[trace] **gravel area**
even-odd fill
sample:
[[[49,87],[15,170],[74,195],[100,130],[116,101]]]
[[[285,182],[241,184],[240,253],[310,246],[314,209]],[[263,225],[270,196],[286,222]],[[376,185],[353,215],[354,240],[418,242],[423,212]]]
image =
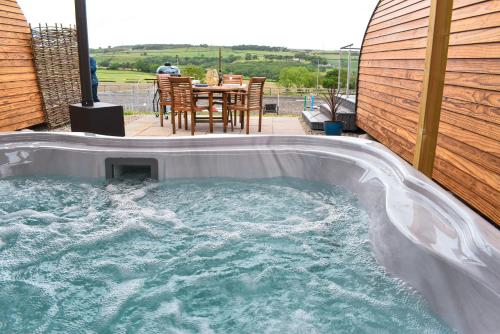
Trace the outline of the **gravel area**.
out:
[[[304,102],[303,101],[303,97],[279,97],[279,113],[283,115],[300,115],[303,109]],[[265,96],[263,99],[263,104],[278,104],[278,97],[271,97]]]

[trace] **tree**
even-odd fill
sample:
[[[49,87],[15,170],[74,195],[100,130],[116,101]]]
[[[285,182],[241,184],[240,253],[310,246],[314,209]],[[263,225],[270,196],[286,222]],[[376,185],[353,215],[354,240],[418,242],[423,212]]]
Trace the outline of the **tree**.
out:
[[[113,70],[117,70],[121,68],[121,63],[115,62],[111,62],[109,66],[108,65],[108,69]]]
[[[149,72],[150,70],[150,65],[147,61],[143,59],[140,59],[135,62],[134,67],[137,71],[144,72]]]
[[[204,79],[205,75],[205,70],[201,67],[199,66],[189,65],[181,68],[181,72],[183,76],[188,76],[193,78],[196,80],[200,80]]]
[[[325,88],[337,87],[338,85],[338,69],[334,69],[329,71],[328,71],[323,78],[322,82],[322,86]],[[347,85],[347,69],[343,68],[340,73],[340,82],[341,88],[345,88]],[[351,88],[355,87],[356,83],[356,78],[355,73],[352,73],[350,79],[350,86]]]
[[[237,61],[241,59],[241,56],[233,55],[235,54],[231,54],[229,55],[224,57],[223,60],[226,64],[226,62],[229,63],[235,63],[233,62]]]
[[[322,86],[325,88],[330,88],[339,86],[338,85],[338,69],[335,69],[328,71],[323,78],[322,82]]]
[[[106,68],[110,66],[110,60],[106,59],[104,60],[103,60],[99,63],[101,64],[97,64],[101,67],[102,67]]]
[[[288,88],[294,86],[298,88],[311,87],[315,87],[315,74],[311,71],[304,67],[288,67],[281,70],[279,78],[279,82],[283,87]]]
[[[250,53],[246,53],[245,56],[245,60],[251,60],[252,59],[252,55]]]
[[[300,59],[305,59],[307,56],[305,52],[298,52],[296,53],[295,53],[294,57]]]
[[[288,88],[292,87],[295,83],[296,80],[293,73],[292,68],[285,68],[281,70],[279,77],[279,82],[283,87]]]

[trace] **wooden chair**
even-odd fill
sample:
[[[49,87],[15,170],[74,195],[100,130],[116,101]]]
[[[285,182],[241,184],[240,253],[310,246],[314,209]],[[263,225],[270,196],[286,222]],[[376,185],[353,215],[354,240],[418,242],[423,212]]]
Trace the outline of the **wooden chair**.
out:
[[[237,84],[242,85],[243,83],[243,75],[231,74],[224,74],[223,77],[223,84]]]
[[[262,128],[262,112],[263,90],[266,79],[265,77],[252,77],[249,82],[248,89],[246,93],[229,93],[229,95],[236,95],[240,97],[240,103],[228,105],[228,111],[231,112],[231,110],[236,111],[240,111],[240,118],[241,128],[243,128],[243,124],[246,116],[246,134],[249,134],[250,118],[250,112],[259,112],[259,122],[258,131],[261,132]]]
[[[173,133],[175,134],[176,130],[174,113],[178,113],[179,117],[179,125],[182,112],[184,114],[184,118],[186,129],[187,131],[187,116],[189,112],[191,115],[191,134],[194,135],[196,122],[196,112],[200,112],[206,109],[196,106],[194,93],[193,92],[191,79],[188,77],[170,77],[169,79],[171,88],[172,106],[172,121]]]
[[[223,84],[235,84],[242,85],[243,83],[243,75],[233,74],[224,74],[223,77]],[[237,95],[235,95],[231,97],[234,98],[234,102],[231,98],[228,102],[230,104],[237,104],[238,102],[238,98],[241,98]],[[236,125],[236,118],[237,120],[236,114],[237,110],[234,110],[234,117],[232,112],[231,117],[234,121],[234,125]],[[233,120],[230,125],[233,126]]]
[[[160,118],[160,124],[163,128],[164,113],[167,106],[172,107],[171,94],[171,88],[169,79],[170,75],[166,74],[158,74],[157,77],[160,96],[159,102],[160,106],[160,112],[159,110]],[[171,117],[174,117],[173,112]]]
[[[165,107],[170,106],[171,108],[171,116],[172,118],[176,116],[174,111],[172,109],[171,86],[169,81],[172,76],[168,74],[158,74],[157,77],[158,81],[158,85],[160,93],[160,124],[163,128],[163,116],[165,111]],[[182,125],[182,113],[177,113],[178,119],[178,125],[180,129]],[[188,129],[187,121],[185,121],[185,129]],[[187,120],[187,114],[185,114],[185,120]],[[175,122],[171,123],[174,124]],[[174,131],[175,134],[175,128]]]

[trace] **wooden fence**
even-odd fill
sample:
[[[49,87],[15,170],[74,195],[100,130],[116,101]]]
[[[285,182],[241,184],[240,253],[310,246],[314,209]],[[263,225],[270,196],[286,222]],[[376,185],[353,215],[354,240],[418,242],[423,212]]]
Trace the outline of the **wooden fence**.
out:
[[[448,60],[435,161],[433,172],[434,179],[494,222],[500,225],[500,0],[454,0],[448,56]],[[363,129],[409,162],[413,162],[419,114],[419,106],[422,90],[430,9],[430,0],[380,0],[367,29],[360,58],[357,111],[357,125]]]
[[[16,0],[0,0],[0,123],[0,131],[12,131],[36,125],[44,122],[44,115],[42,107],[42,101],[38,85],[33,61],[31,45],[31,32],[24,16]]]
[[[80,83],[78,57],[77,31],[74,27],[65,27],[56,24],[55,26],[40,26],[32,28],[32,44],[38,79],[43,98],[47,124],[50,128],[61,126],[69,123],[69,105],[80,102]]]

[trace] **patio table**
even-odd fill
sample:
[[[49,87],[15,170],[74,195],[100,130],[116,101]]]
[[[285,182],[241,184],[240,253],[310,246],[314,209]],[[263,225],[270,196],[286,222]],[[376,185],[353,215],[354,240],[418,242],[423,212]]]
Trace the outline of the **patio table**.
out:
[[[208,97],[209,121],[210,133],[213,133],[213,98],[214,93],[221,93],[223,103],[222,107],[222,111],[223,131],[227,133],[227,116],[228,118],[227,109],[227,98],[229,93],[240,92],[247,92],[247,85],[236,85],[230,84],[232,85],[212,86],[199,86],[193,85],[193,93],[207,93]]]

